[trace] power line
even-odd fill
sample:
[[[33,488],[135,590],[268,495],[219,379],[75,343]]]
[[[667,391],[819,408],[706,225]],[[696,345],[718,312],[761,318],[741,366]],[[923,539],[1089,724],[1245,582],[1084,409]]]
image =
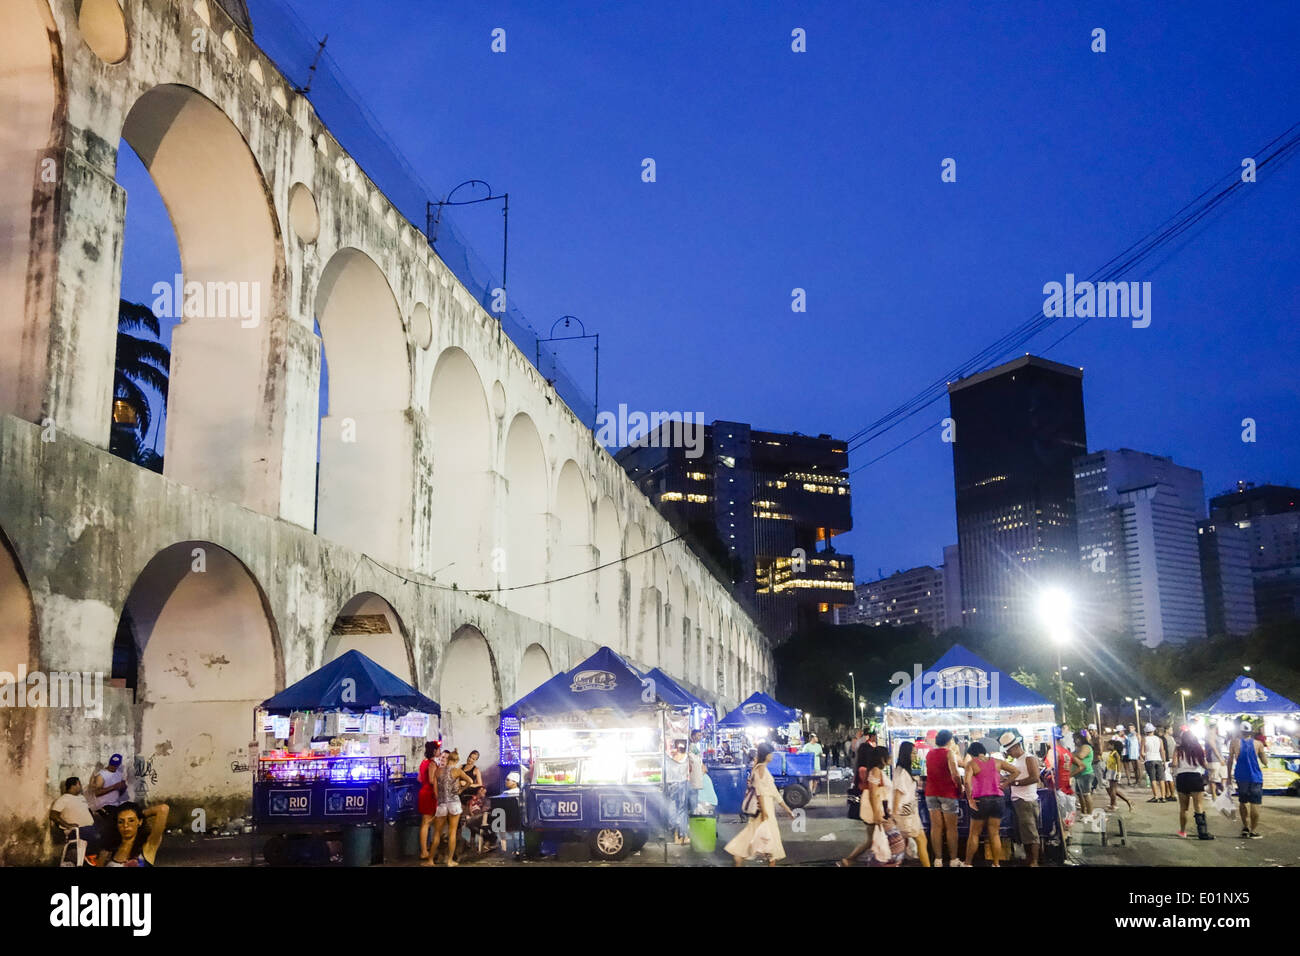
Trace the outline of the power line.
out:
[[[1047,317],[1041,310],[880,418],[854,433],[848,440],[848,451],[852,453],[935,403],[945,394],[947,384],[996,365],[1007,356],[1018,351],[1031,339],[1058,321],[1059,317]],[[1094,271],[1085,281],[1115,281],[1179,237],[1187,234],[1214,213],[1245,185],[1238,168],[1219,178],[1167,220]],[[1300,136],[1294,135],[1300,123],[1296,123],[1270,141],[1257,153],[1256,172],[1280,166],[1293,157],[1300,143]],[[1086,319],[1051,344],[1048,351],[1087,323]],[[867,463],[873,463],[898,449],[901,445]]]
[[[435,582],[418,580],[405,575],[368,554],[362,554],[363,558],[392,575],[413,585],[447,591],[456,591],[473,594],[516,591],[552,585],[587,575],[635,559],[684,538],[683,534],[679,534],[634,554],[628,555],[595,567],[556,578],[533,583],[506,587],[463,588],[458,586],[440,585]]]

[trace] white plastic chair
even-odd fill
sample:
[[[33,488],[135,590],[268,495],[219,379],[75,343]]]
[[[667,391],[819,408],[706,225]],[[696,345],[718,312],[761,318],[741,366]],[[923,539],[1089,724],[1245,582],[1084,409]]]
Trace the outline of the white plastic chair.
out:
[[[65,826],[62,830],[65,841],[61,856],[60,867],[80,867],[84,865],[87,846],[87,842],[80,837],[78,828]]]

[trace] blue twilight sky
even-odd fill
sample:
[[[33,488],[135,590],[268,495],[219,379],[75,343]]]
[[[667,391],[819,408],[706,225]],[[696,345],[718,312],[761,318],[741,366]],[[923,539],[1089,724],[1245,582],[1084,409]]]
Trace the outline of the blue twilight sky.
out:
[[[474,177],[511,192],[510,281],[512,299],[540,329],[569,312],[601,334],[601,408],[692,411],[769,428],[846,436],[883,414],[1041,308],[1043,283],[1089,272],[1156,226],[1300,118],[1294,53],[1300,46],[1300,3],[955,2],[907,3],[443,3],[409,0],[251,0],[256,33],[259,3],[289,3],[327,48],[369,108],[435,193]],[[1083,367],[1089,448],[1137,447],[1203,470],[1210,495],[1240,479],[1300,483],[1297,317],[1300,313],[1300,162],[1263,177],[1191,240],[1178,242],[1135,277],[1153,282],[1151,327],[1133,330],[1125,319],[1097,319],[1045,354]],[[853,475],[855,529],[836,544],[856,555],[859,578],[938,561],[955,536],[950,448],[934,432]],[[141,183],[128,225],[125,294],[172,269],[136,238],[163,208]],[[458,220],[489,262],[498,262],[500,216],[483,206]],[[947,414],[946,399],[856,454],[855,468]],[[575,345],[567,359],[576,379],[590,390],[590,354]],[[1043,349],[1074,324],[1065,319],[1029,347]],[[944,157],[957,159],[957,183],[939,181]],[[1242,443],[1240,421],[1257,419],[1258,442]],[[791,313],[791,289],[806,289],[807,313]],[[641,182],[642,158],[656,160],[657,183]],[[491,52],[491,30],[506,29],[507,52]],[[1106,29],[1107,52],[1090,51],[1093,28]],[[807,53],[791,52],[793,28],[806,30]],[[122,181],[143,178],[124,161]]]

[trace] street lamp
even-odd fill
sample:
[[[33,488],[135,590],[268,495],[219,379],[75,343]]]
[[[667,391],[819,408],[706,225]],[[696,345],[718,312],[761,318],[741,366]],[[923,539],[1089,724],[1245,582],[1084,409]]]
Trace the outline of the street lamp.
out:
[[[1038,605],[1039,616],[1056,647],[1057,661],[1058,694],[1061,710],[1061,723],[1065,718],[1065,709],[1063,671],[1061,663],[1061,646],[1069,641],[1071,602],[1070,595],[1061,588],[1049,588],[1040,595]]]
[[[1183,723],[1184,728],[1187,724],[1186,699],[1191,692],[1189,689],[1179,689],[1182,707],[1183,719],[1182,723]]]
[[[858,716],[857,707],[856,688],[854,674],[853,672],[848,672],[851,679],[851,698],[852,702],[851,717],[851,724],[856,725]]]

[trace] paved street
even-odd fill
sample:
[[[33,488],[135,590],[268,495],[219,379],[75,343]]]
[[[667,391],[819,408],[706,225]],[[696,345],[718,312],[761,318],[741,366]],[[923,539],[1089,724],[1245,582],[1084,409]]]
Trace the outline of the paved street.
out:
[[[1130,788],[1124,790],[1135,805],[1131,812],[1119,805],[1126,829],[1126,845],[1120,845],[1112,822],[1110,846],[1101,846],[1100,836],[1076,826],[1070,842],[1070,863],[1091,866],[1300,866],[1300,800],[1282,796],[1266,796],[1259,826],[1264,840],[1238,839],[1239,825],[1211,812],[1209,820],[1215,841],[1202,841],[1177,837],[1177,803],[1148,804],[1149,791]],[[787,857],[782,865],[831,866],[863,838],[863,826],[846,818],[842,784],[837,782],[830,800],[821,792],[805,812],[803,833],[793,833],[791,821],[782,814],[780,822]],[[250,861],[251,836],[194,838],[170,835],[158,857],[163,865],[244,866]],[[567,864],[551,858],[526,862],[525,866],[605,865],[612,866],[645,865],[730,866],[731,862],[721,847],[741,828],[734,818],[718,819],[719,845],[713,855],[700,855],[685,847],[651,844],[624,861],[610,864]],[[478,858],[462,857],[463,866],[520,866],[499,853]],[[400,860],[385,865],[412,866],[418,861]]]

